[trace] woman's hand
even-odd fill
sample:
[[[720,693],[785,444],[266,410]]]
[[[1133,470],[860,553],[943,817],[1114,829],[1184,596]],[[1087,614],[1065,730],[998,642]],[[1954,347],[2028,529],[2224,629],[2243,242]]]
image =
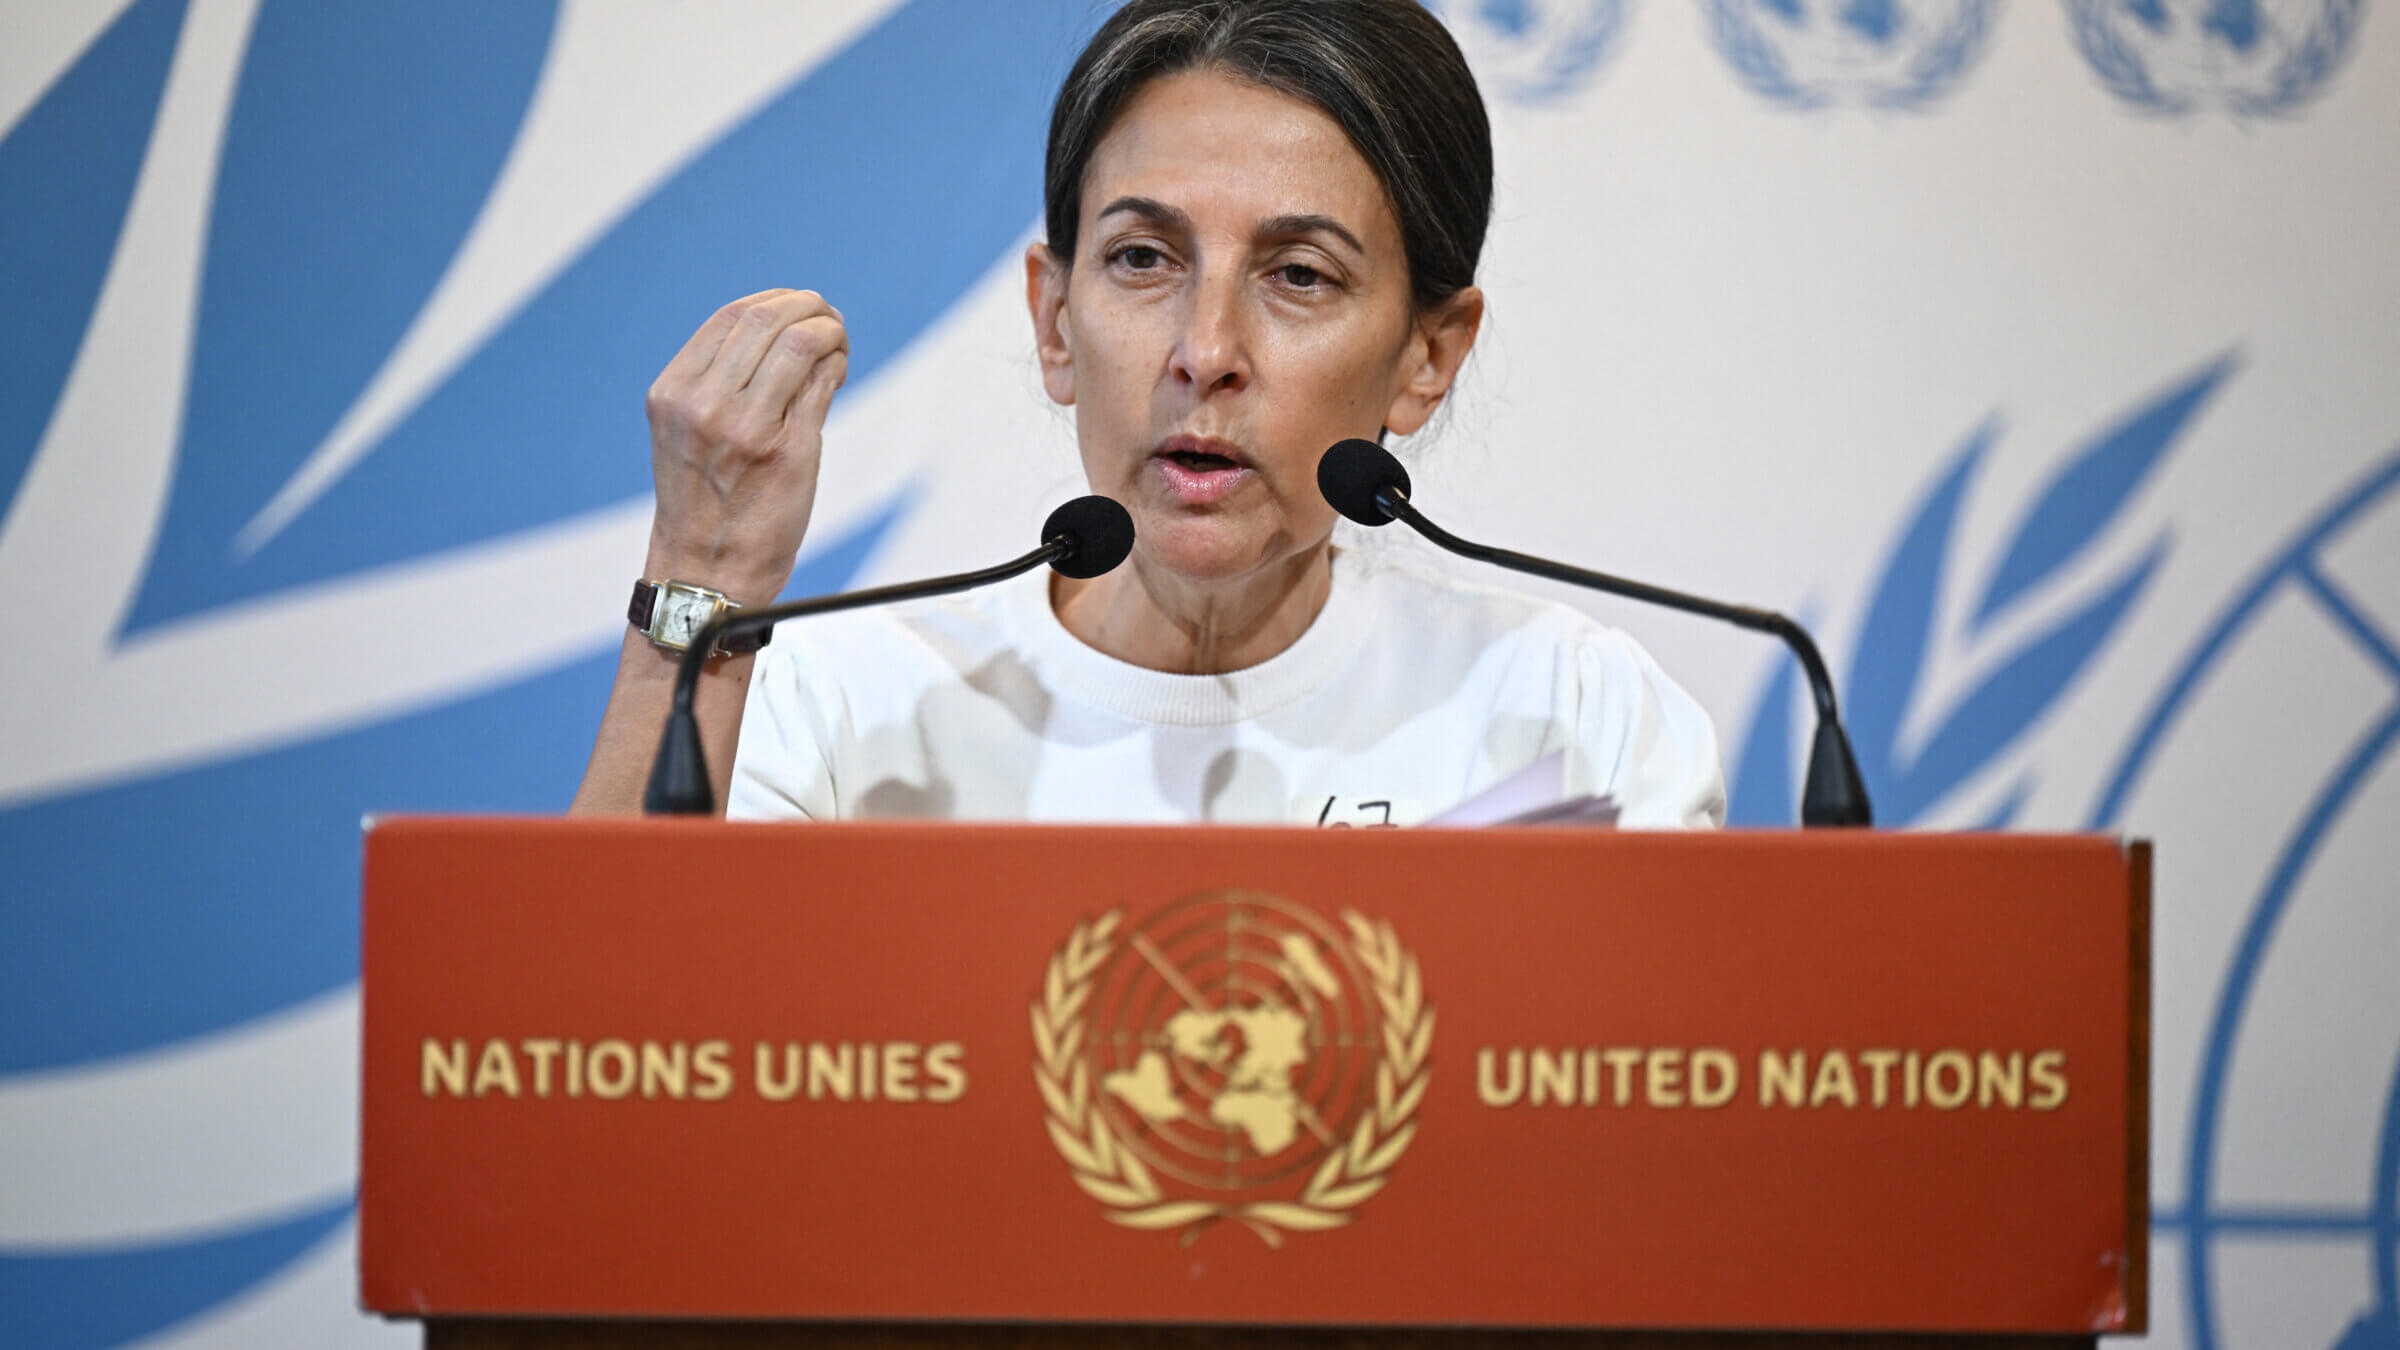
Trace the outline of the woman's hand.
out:
[[[710,586],[746,606],[770,604],[788,581],[811,515],[817,485],[824,423],[830,400],[846,379],[850,342],[840,313],[814,292],[774,288],[734,301],[704,323],[662,372],[646,396],[657,502],[646,575]]]
[[[710,587],[746,607],[771,604],[789,578],[814,505],[826,409],[848,373],[848,337],[840,314],[813,292],[776,289],[735,300],[704,323],[654,382],[646,399],[657,502],[644,576]],[[639,810],[679,659],[629,628],[622,642],[617,677],[573,811],[627,815]],[[719,812],[726,804],[752,655],[711,660],[702,672],[695,706]]]

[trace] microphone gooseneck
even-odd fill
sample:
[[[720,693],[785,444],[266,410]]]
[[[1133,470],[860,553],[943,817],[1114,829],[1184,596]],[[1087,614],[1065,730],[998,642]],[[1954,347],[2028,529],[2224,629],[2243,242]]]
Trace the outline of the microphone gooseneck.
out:
[[[1849,742],[1839,720],[1832,680],[1813,639],[1799,623],[1778,612],[1730,604],[1460,539],[1424,517],[1409,501],[1410,481],[1404,466],[1381,445],[1355,437],[1332,446],[1319,461],[1318,479],[1321,492],[1340,514],[1363,525],[1378,527],[1398,519],[1447,551],[1509,569],[1723,621],[1781,638],[1799,660],[1810,686],[1818,718],[1802,799],[1802,824],[1810,826],[1864,826],[1872,824],[1871,806]]]
[[[722,636],[770,628],[778,622],[830,612],[954,593],[1005,580],[1047,563],[1070,578],[1086,579],[1104,574],[1124,561],[1134,542],[1134,527],[1127,509],[1112,499],[1092,494],[1060,505],[1043,524],[1041,545],[1022,556],[990,568],[924,580],[801,599],[767,607],[724,614],[698,632],[680,659],[672,701],[642,803],[646,814],[713,814],[716,804],[693,705],[699,677]]]

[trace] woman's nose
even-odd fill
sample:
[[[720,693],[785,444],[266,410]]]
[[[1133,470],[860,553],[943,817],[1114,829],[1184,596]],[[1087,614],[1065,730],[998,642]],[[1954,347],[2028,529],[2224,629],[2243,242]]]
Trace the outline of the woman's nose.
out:
[[[1238,278],[1203,276],[1190,288],[1184,327],[1171,356],[1172,372],[1178,383],[1188,383],[1199,396],[1244,388],[1248,381],[1250,359]]]

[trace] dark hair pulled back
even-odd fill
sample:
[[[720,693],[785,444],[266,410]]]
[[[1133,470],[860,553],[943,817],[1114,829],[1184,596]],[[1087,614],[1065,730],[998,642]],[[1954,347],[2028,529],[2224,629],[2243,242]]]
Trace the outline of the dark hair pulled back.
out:
[[[1401,230],[1415,304],[1427,309],[1471,285],[1491,212],[1493,165],[1487,114],[1472,74],[1448,30],[1415,0],[1131,0],[1101,27],[1073,66],[1053,106],[1045,168],[1046,229],[1049,249],[1071,266],[1079,230],[1083,181],[1090,157],[1128,100],[1150,79],[1194,69],[1218,69],[1315,106],[1338,123],[1385,187]]]

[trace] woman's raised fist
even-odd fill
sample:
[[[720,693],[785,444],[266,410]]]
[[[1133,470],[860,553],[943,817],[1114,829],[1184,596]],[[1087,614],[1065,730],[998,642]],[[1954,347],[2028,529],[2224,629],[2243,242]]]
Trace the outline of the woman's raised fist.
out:
[[[830,400],[846,379],[850,342],[840,313],[814,292],[774,288],[727,304],[701,326],[661,373],[646,396],[657,498],[647,574],[711,586],[746,606],[770,603],[788,580],[810,518],[817,483],[824,423]]]

